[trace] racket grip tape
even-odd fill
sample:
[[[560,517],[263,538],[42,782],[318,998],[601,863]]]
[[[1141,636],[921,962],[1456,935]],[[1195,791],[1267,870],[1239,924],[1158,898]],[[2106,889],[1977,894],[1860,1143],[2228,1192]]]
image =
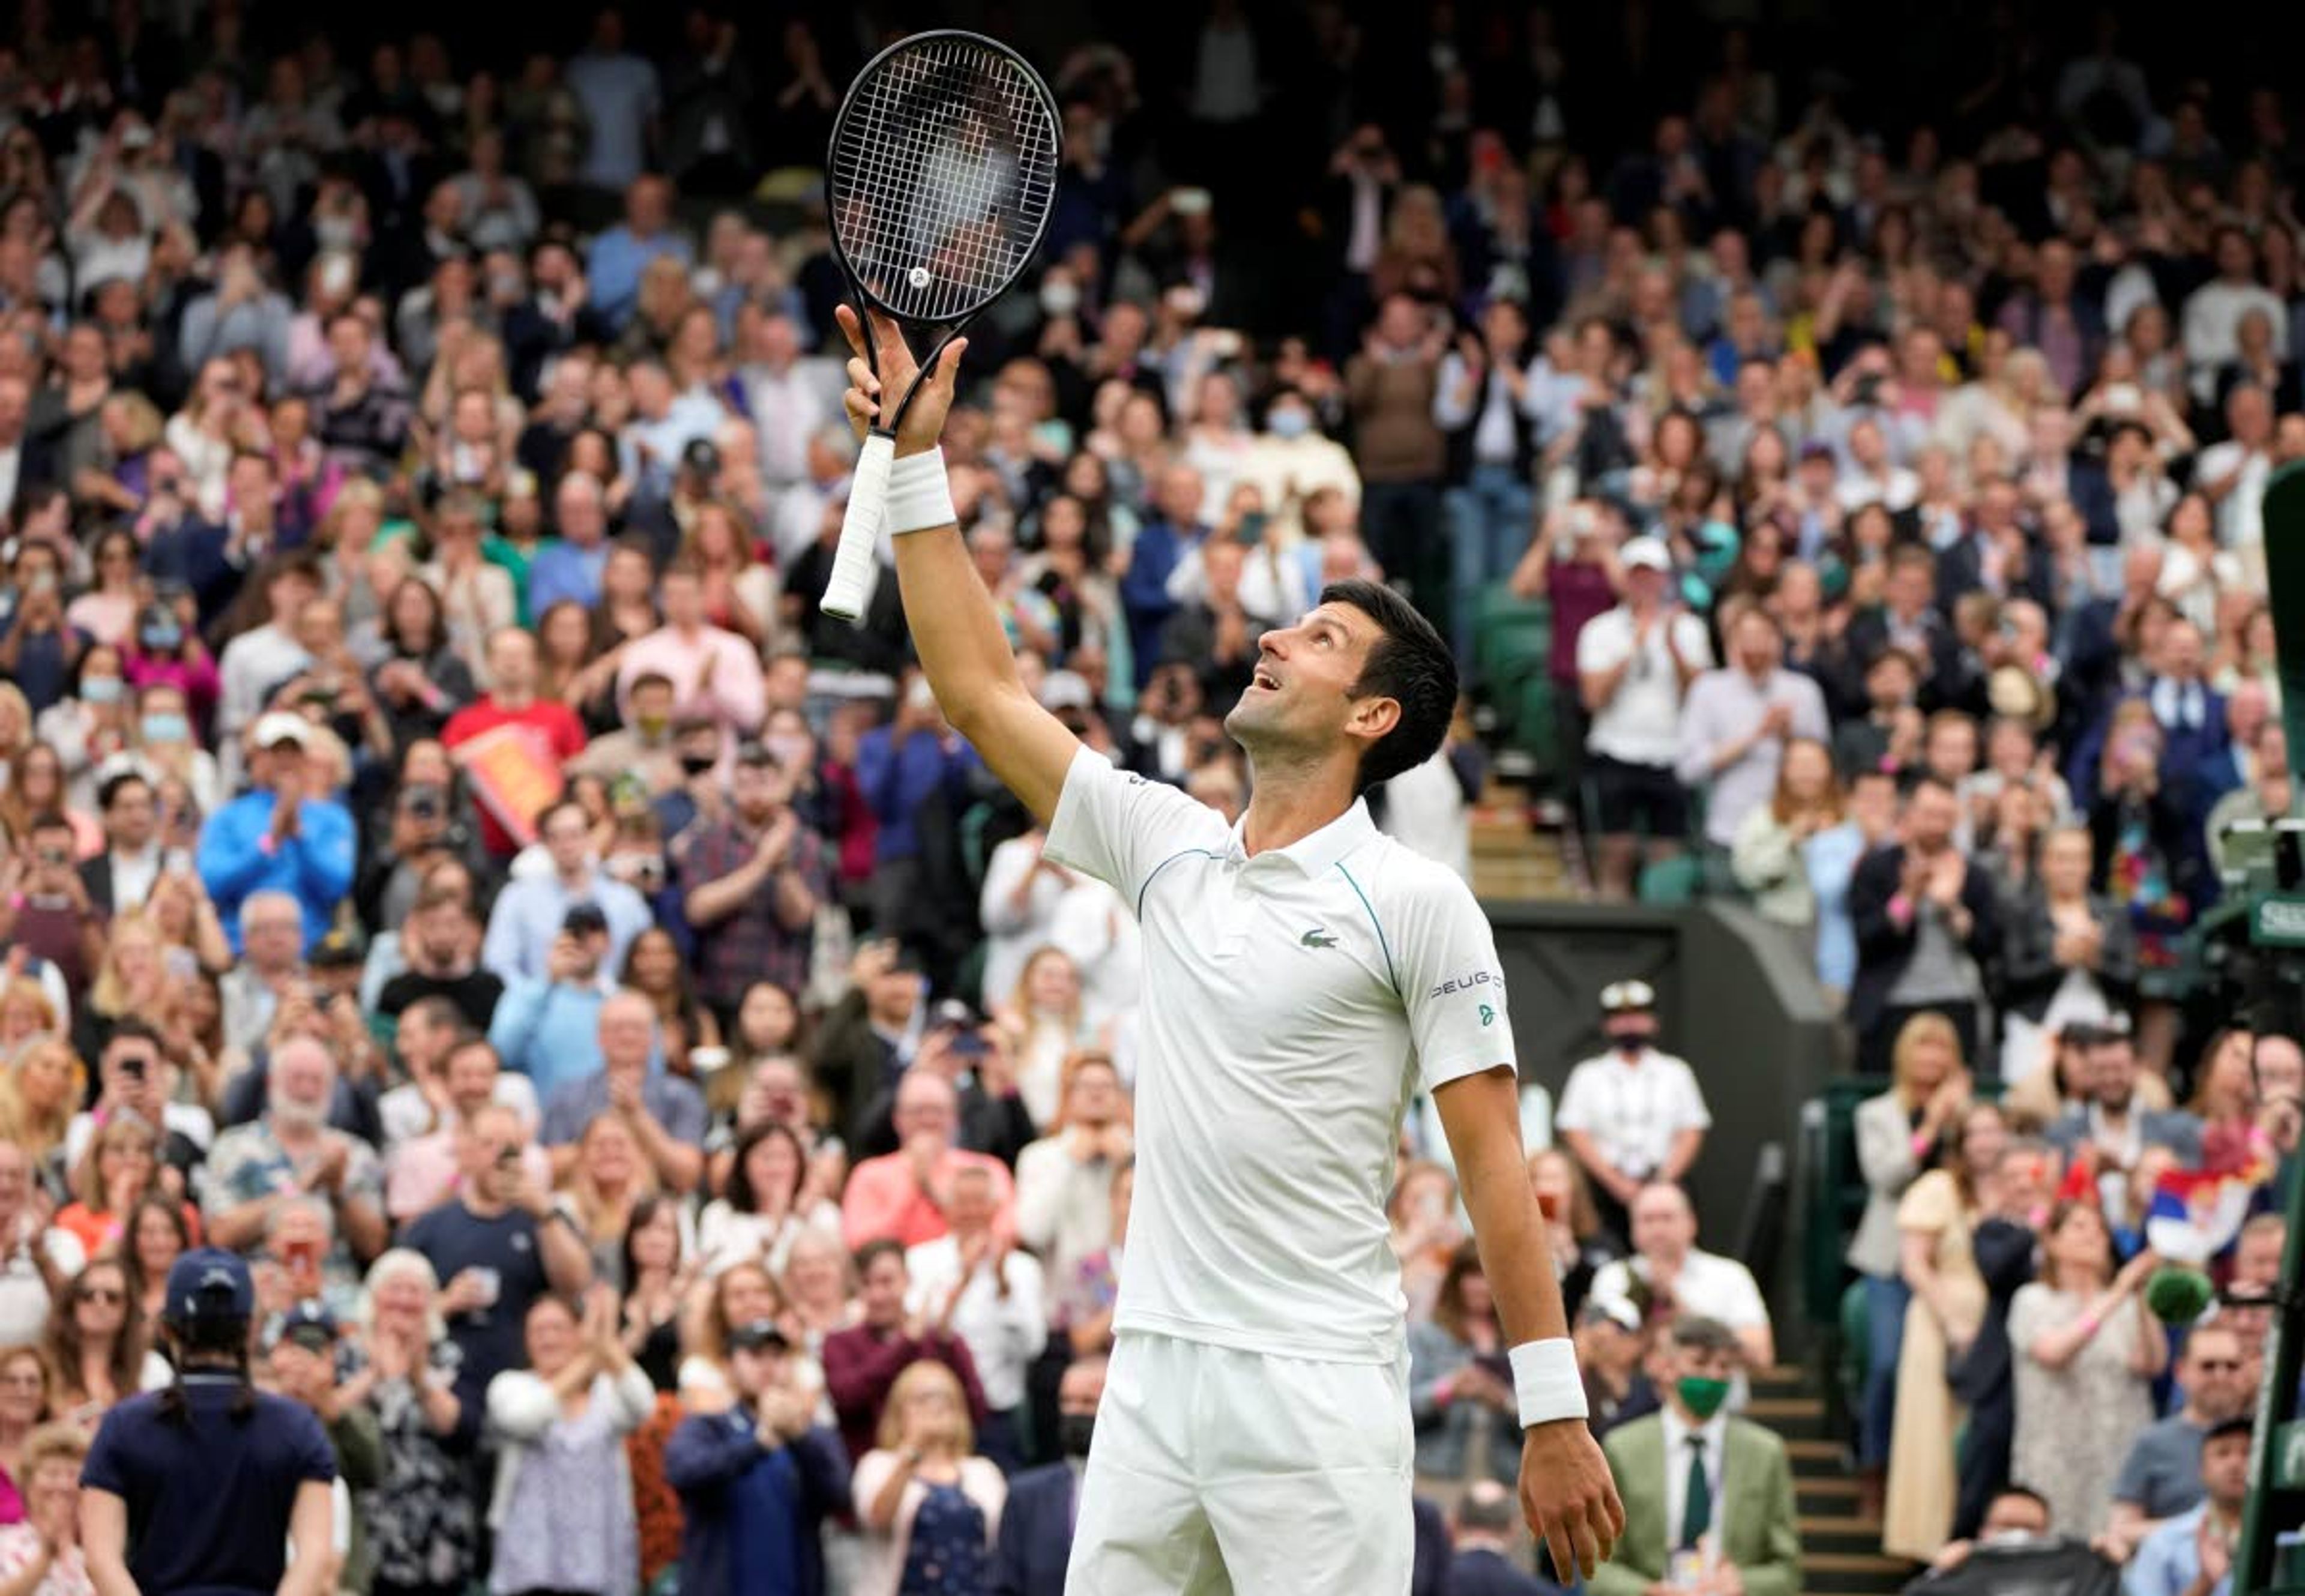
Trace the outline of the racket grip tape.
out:
[[[894,436],[876,429],[868,434],[855,467],[833,568],[821,605],[823,611],[853,625],[861,623],[874,584],[877,549],[895,444]]]

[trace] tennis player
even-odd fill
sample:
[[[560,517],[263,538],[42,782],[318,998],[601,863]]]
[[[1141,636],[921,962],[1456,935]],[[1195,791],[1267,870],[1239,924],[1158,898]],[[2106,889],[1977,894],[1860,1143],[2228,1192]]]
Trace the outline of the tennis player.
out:
[[[1139,914],[1146,963],[1135,1111],[1136,1187],[1114,1351],[1079,1506],[1069,1596],[1402,1595],[1410,1589],[1412,1445],[1402,1294],[1382,1207],[1406,1103],[1420,1079],[1437,1104],[1503,1324],[1525,1439],[1519,1490],[1524,1512],[1561,1568],[1592,1573],[1622,1532],[1624,1513],[1594,1439],[1540,1215],[1524,1173],[1514,1045],[1491,930],[1462,880],[1377,832],[1361,794],[1436,751],[1455,706],[1457,675],[1445,642],[1402,599],[1374,583],[1337,583],[1298,624],[1263,634],[1254,681],[1226,723],[1254,767],[1254,795],[1237,826],[1175,789],[1124,772],[1084,747],[1022,687],[1007,638],[958,533],[939,443],[965,341],[956,341],[928,377],[900,427],[886,507],[904,606],[925,672],[949,721],[1049,829],[1048,856],[1111,883]],[[846,407],[860,433],[916,370],[898,329],[874,318],[879,376],[852,359]],[[864,331],[845,306],[840,322],[859,357]]]

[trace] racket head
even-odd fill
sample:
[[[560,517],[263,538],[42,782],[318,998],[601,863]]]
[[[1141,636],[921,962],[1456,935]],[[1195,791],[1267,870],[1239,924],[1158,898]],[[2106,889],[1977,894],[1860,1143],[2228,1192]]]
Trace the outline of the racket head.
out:
[[[975,315],[1013,284],[1036,258],[1052,211],[1061,160],[1061,117],[1049,86],[1017,52],[994,39],[960,30],[938,30],[900,39],[868,62],[849,87],[836,116],[827,156],[827,202],[833,250],[863,301],[877,312],[913,324],[959,323]]]

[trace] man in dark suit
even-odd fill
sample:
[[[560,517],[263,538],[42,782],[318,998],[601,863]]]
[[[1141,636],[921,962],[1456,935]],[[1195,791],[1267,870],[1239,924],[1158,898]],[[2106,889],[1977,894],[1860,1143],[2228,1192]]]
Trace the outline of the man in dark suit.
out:
[[[98,802],[106,844],[106,851],[79,864],[79,873],[98,913],[107,920],[119,913],[140,907],[157,883],[165,856],[157,837],[157,813],[153,789],[146,777],[133,770],[124,770],[106,779],[98,788]]]
[[[1887,1074],[1897,1030],[1916,1012],[1943,1013],[1962,1032],[1969,1057],[1979,1047],[1983,973],[1993,963],[1999,938],[1995,893],[1985,871],[1971,870],[1953,838],[1961,805],[1952,787],[1937,777],[1925,777],[1908,798],[1898,842],[1876,850],[1860,861],[1850,882],[1849,900],[1859,961],[1849,1007],[1859,1040],[1861,1068]]]
[[[1925,712],[1959,705],[1964,696],[1960,643],[1940,607],[1938,557],[1925,547],[1906,544],[1892,553],[1884,580],[1882,606],[1859,612],[1849,622],[1846,637],[1847,658],[1855,669],[1864,671],[1883,650],[1892,646],[1904,649],[1924,666],[1918,685],[1918,703]],[[1843,701],[1863,701],[1861,681],[1844,683]]]
[[[1521,1516],[1517,1498],[1506,1486],[1485,1479],[1471,1485],[1450,1518],[1454,1553],[1443,1588],[1443,1596],[1561,1596],[1561,1587],[1520,1568],[1509,1556],[1510,1540]]]
[[[995,1596],[1064,1596],[1078,1491],[1106,1377],[1107,1363],[1101,1355],[1076,1359],[1065,1371],[1059,1386],[1059,1430],[1065,1459],[1019,1473],[1010,1481],[995,1549],[992,1586]]]

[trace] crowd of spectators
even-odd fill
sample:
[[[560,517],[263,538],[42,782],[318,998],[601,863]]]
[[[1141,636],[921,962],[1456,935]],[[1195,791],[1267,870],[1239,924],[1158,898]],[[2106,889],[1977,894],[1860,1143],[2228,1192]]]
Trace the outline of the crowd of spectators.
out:
[[[875,41],[795,18],[761,38],[699,6],[639,50],[607,9],[573,55],[491,64],[430,32],[353,50],[226,1],[79,15],[25,0],[0,76],[0,1580],[83,1590],[68,1476],[109,1405],[171,1378],[149,1334],[171,1260],[206,1243],[254,1260],[263,1378],[327,1420],[340,1464],[339,1587],[356,1592],[760,1590],[968,1595],[1059,1589],[1074,1473],[1089,1443],[1126,1248],[1139,962],[1131,904],[1054,862],[912,671],[892,578],[856,628],[819,613],[851,464],[819,159],[844,76]],[[2214,1267],[2227,1304],[2180,1346],[2143,1309],[2145,1212],[2164,1172],[2214,1168],[2275,1190],[2304,1127],[2305,1055],[2282,1036],[2206,1032],[2188,1006],[2188,935],[2224,888],[2230,822],[2304,814],[2287,763],[2266,594],[2264,484],[2305,450],[2305,236],[2284,102],[2146,71],[2108,16],[2066,39],[2001,14],[1957,115],[1878,126],[1837,77],[1780,78],[1745,25],[1612,38],[1539,7],[1434,6],[1400,38],[1328,0],[1267,13],[1212,0],[1157,47],[1069,42],[1044,60],[1065,112],[1064,180],[1040,272],[978,324],[945,447],[962,529],[1041,701],[1100,753],[1237,817],[1246,775],[1220,722],[1249,680],[1260,632],[1348,575],[1395,582],[1459,646],[1468,699],[1443,751],[1377,794],[1389,829],[1469,874],[1471,814],[1492,779],[1484,623],[1512,601],[1550,615],[1541,786],[1566,802],[1603,897],[1694,877],[1794,938],[1884,1091],[1858,1117],[1870,1205],[1849,1252],[1867,1315],[1858,1448],[1892,1551],[1958,1580],[2029,1527],[2094,1544],[2146,1592],[2214,1585],[2235,1501],[2230,1432],[2260,1356],[2282,1222],[2256,1218]],[[1610,1588],[1698,1595],[1799,1588],[1785,1454],[1736,1412],[1776,1337],[1751,1273],[1703,1247],[1681,1179],[1704,1152],[1705,1077],[1749,1061],[1663,1053],[1651,989],[1629,981],[1596,996],[1610,1048],[1527,1100],[1531,1170],[1634,1531]],[[1424,1524],[1419,1591],[1517,1589],[1510,1373],[1441,1140],[1412,1113],[1391,1215],[1408,1294]],[[1617,72],[1654,104],[1595,94]]]

